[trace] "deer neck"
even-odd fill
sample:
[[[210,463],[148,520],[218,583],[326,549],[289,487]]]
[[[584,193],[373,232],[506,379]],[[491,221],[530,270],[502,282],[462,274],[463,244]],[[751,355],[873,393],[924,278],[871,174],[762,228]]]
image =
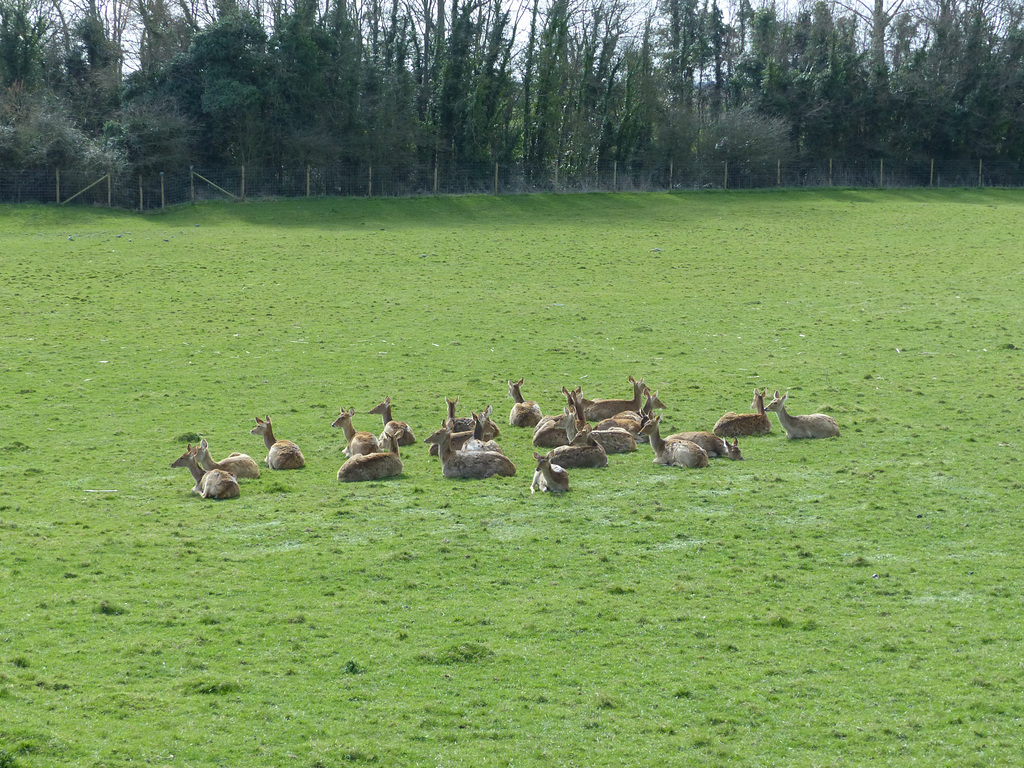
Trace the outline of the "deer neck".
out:
[[[185,459],[184,465],[191,473],[198,487],[205,473],[198,463],[195,457],[189,457]]]
[[[356,431],[353,426],[350,419],[344,419],[340,425],[346,440],[346,442],[351,442],[354,436]]]
[[[216,463],[210,455],[209,451],[201,448],[196,452],[196,462],[200,465],[203,470],[208,471],[218,468]]]
[[[265,446],[268,450],[272,448],[276,442],[270,423],[269,422],[264,425],[263,436]]]
[[[511,389],[511,395],[515,403],[520,404],[524,403],[524,399],[521,394],[520,385],[516,384],[512,384]]]
[[[655,454],[660,456],[664,449],[665,442],[660,433],[660,426],[655,425],[648,433],[650,443]]]

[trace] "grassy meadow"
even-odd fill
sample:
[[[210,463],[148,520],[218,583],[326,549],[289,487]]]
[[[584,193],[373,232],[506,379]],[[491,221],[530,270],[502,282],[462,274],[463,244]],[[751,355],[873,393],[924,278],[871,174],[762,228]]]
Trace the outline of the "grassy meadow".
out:
[[[0,768],[59,766],[756,766],[988,766],[1020,763],[1024,676],[1021,612],[1022,533],[1024,193],[1012,191],[830,191],[290,201],[181,207],[158,215],[36,206],[0,208],[0,295],[4,309],[0,421]],[[562,409],[562,385],[595,397],[628,397],[628,375],[643,376],[666,404],[663,432],[710,428],[724,411],[748,411],[754,387],[788,391],[791,413],[830,412],[843,430],[837,440],[787,441],[774,415],[771,435],[739,441],[746,459],[690,471],[653,465],[648,445],[600,470],[572,470],[570,494],[531,494],[532,432],[508,427],[507,379],[524,377],[523,394],[548,412]],[[191,476],[168,465],[202,435],[217,459],[235,450],[265,459],[253,418],[271,414],[277,436],[300,444],[308,466],[243,482],[239,499],[214,503],[191,494]],[[422,441],[444,418],[446,396],[459,398],[460,416],[492,404],[517,477],[447,481]],[[355,428],[379,432],[380,417],[365,414],[388,394],[421,443],[404,449],[405,474],[385,482],[338,484],[344,437],[330,426],[341,408],[355,407]]]

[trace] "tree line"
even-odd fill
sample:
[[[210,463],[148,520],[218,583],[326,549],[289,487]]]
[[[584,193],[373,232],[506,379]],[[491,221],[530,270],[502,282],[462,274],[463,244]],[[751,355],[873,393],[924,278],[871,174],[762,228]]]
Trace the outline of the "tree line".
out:
[[[1019,0],[831,0],[789,6],[746,0],[660,0],[656,7],[614,0],[379,0],[0,0],[0,166],[7,168],[68,168],[143,175],[181,167],[322,165],[332,163],[517,165],[526,174],[572,173],[613,164],[625,170],[675,163],[771,163],[809,158],[888,158],[904,161],[1024,158],[1024,4]]]

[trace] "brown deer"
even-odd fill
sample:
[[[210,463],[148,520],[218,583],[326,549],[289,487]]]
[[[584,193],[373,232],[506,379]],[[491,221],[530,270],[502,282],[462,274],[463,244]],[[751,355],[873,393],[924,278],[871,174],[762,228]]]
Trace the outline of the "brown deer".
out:
[[[758,391],[756,388],[751,406],[753,413],[743,413],[727,412],[716,423],[713,428],[714,434],[721,437],[758,436],[768,435],[771,428],[771,423],[765,413],[764,398],[767,390]]]
[[[535,401],[525,401],[521,393],[521,389],[524,379],[520,378],[519,382],[508,381],[509,391],[509,396],[513,399],[514,403],[509,416],[509,425],[515,427],[536,427],[542,417],[541,409]]]
[[[694,432],[680,432],[665,436],[664,441],[679,440],[687,440],[700,446],[707,454],[710,459],[722,457],[727,457],[732,460],[744,460],[738,445],[738,439],[734,438],[731,444],[725,439],[707,431],[698,431]]]
[[[553,448],[568,445],[569,441],[567,436],[566,427],[574,417],[570,412],[569,408],[565,408],[560,416],[550,415],[543,417],[535,428],[532,442],[535,447]]]
[[[260,471],[258,465],[251,457],[245,454],[234,452],[227,457],[218,462],[214,461],[210,454],[207,440],[203,438],[196,450],[196,457],[200,466],[207,472],[216,469],[226,471],[238,479],[255,479],[260,477]]]
[[[608,463],[607,454],[602,445],[593,438],[590,425],[584,425],[568,445],[555,448],[549,453],[552,462],[566,469],[575,468],[599,468],[606,467]]]
[[[332,428],[339,428],[343,430],[347,445],[343,451],[344,455],[350,457],[376,453],[381,450],[381,443],[376,436],[369,432],[363,431],[356,431],[352,424],[352,416],[356,413],[354,407],[347,410],[342,409],[338,417],[332,424]],[[382,437],[386,436],[387,432]]]
[[[569,481],[568,472],[562,467],[556,464],[552,464],[550,452],[545,456],[534,451],[534,458],[538,461],[531,486],[531,493],[536,491],[562,493],[569,491]]]
[[[783,428],[790,439],[811,438],[827,438],[840,436],[840,431],[836,420],[831,416],[821,413],[817,413],[806,415],[791,415],[785,409],[785,405],[788,395],[781,395],[776,390],[773,399],[764,409],[776,413]]]
[[[637,380],[630,376],[629,381],[633,386],[634,394],[632,399],[599,399],[588,401],[584,400],[581,395],[577,398],[577,402],[583,409],[583,414],[588,422],[599,422],[607,418],[611,418],[624,411],[631,411],[640,412],[644,390],[643,378]]]
[[[287,440],[278,440],[274,437],[271,419],[269,414],[264,421],[256,416],[256,426],[249,432],[254,435],[262,436],[268,452],[266,462],[269,468],[277,470],[298,469],[304,467],[305,461],[303,454],[296,444]]]
[[[401,427],[403,431],[403,435],[400,439],[399,446],[407,446],[415,444],[416,440],[410,427],[405,421],[396,421],[392,420],[391,400],[390,396],[386,396],[383,401],[367,413],[381,415],[384,425],[384,431],[378,439],[378,442],[383,446],[385,435],[390,429],[395,429]]]
[[[387,451],[364,454],[357,454],[349,458],[340,468],[337,475],[339,482],[353,482],[377,480],[401,475],[403,471],[403,465],[399,453],[399,444],[403,431],[403,427],[396,427],[392,432],[385,432],[384,446]]]
[[[664,440],[660,435],[660,416],[655,416],[642,428],[641,433],[648,436],[655,455],[652,463],[670,466],[675,466],[689,468],[700,468],[707,467],[709,463],[708,455],[698,444],[685,440]]]
[[[472,417],[456,417],[455,414],[456,407],[459,401],[458,395],[453,401],[445,396],[447,412],[446,419],[452,432],[456,433],[473,430],[475,425],[474,421]],[[487,439],[493,439],[493,435]]]
[[[516,474],[515,464],[503,454],[488,452],[467,452],[454,450],[451,445],[451,431],[446,424],[424,441],[438,446],[438,454],[442,463],[442,473],[445,478],[470,479],[484,479],[495,475],[510,477]]]
[[[200,465],[196,456],[198,446],[189,445],[185,453],[169,465],[173,468],[183,467],[189,470],[195,481],[192,491],[204,498],[223,500],[240,496],[239,486],[235,477],[228,472],[218,469],[204,471]]]

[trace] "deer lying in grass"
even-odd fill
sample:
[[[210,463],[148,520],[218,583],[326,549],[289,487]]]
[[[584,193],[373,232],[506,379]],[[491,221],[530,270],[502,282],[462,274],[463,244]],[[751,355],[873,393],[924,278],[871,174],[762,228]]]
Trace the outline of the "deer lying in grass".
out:
[[[400,446],[407,446],[415,444],[416,440],[411,429],[407,423],[403,421],[396,421],[392,419],[391,400],[390,396],[386,396],[383,401],[367,413],[381,415],[384,425],[384,431],[378,439],[378,441],[382,446],[384,444],[385,434],[390,430],[395,431],[399,426],[404,431],[399,443]]]
[[[239,485],[235,477],[227,471],[216,469],[205,471],[200,465],[197,459],[197,447],[189,444],[185,453],[169,465],[173,468],[183,467],[189,470],[195,481],[192,491],[204,498],[215,499],[219,500],[238,497],[240,493]]]
[[[385,432],[384,439],[384,445],[387,451],[364,454],[357,454],[348,459],[340,468],[337,475],[339,482],[352,482],[376,480],[402,475],[403,465],[399,453],[399,445],[404,429],[396,426],[393,431]]]
[[[345,456],[351,457],[376,453],[381,450],[381,444],[388,433],[386,428],[380,441],[372,433],[364,431],[356,431],[352,424],[352,417],[355,413],[355,409],[351,407],[348,411],[342,409],[338,417],[332,424],[332,428],[341,428],[344,433],[347,445],[343,452]],[[404,433],[404,429],[397,427]]]
[[[472,431],[475,425],[472,417],[455,417],[456,407],[459,401],[458,395],[453,401],[445,396],[447,413],[446,419],[452,432],[456,433],[468,431]],[[492,440],[494,435],[487,438]]]
[[[467,452],[454,450],[451,444],[452,434],[447,424],[430,436],[424,442],[438,445],[438,454],[442,463],[442,473],[445,478],[472,479],[483,479],[495,475],[510,477],[516,475],[516,468],[513,462],[502,454],[490,452]]]
[[[263,437],[265,446],[268,450],[266,461],[268,467],[277,470],[298,469],[304,467],[305,461],[303,454],[296,444],[287,440],[278,440],[274,437],[271,419],[268,414],[265,421],[256,416],[256,426],[251,430],[251,434]]]
[[[535,428],[532,442],[535,447],[553,448],[568,445],[569,441],[566,430],[566,426],[573,417],[569,409],[565,408],[561,415],[550,415],[543,417]]]
[[[489,405],[481,414],[473,413],[474,422],[475,423],[473,437],[465,442],[461,449],[464,451],[488,451],[492,452],[503,453],[499,445],[493,440],[484,440],[483,436],[488,430],[488,423],[490,420],[492,409]]]
[[[772,425],[765,412],[764,398],[766,390],[759,391],[755,388],[754,397],[751,406],[753,413],[743,413],[727,412],[716,423],[713,428],[714,434],[723,437],[756,436],[768,435]]]
[[[602,445],[594,439],[591,433],[593,429],[588,425],[584,425],[568,445],[555,448],[549,453],[552,462],[564,468],[599,468],[606,467],[608,463],[607,454]]]
[[[803,415],[790,415],[785,409],[785,405],[788,395],[782,395],[775,391],[773,400],[766,406],[764,410],[775,412],[781,425],[790,439],[839,437],[840,431],[835,418],[822,413]]]
[[[641,433],[648,436],[655,455],[653,463],[669,466],[675,466],[689,468],[700,468],[707,467],[709,462],[707,453],[698,445],[686,440],[665,440],[660,435],[660,416],[655,416],[642,428]]]
[[[534,452],[534,458],[538,461],[531,486],[531,493],[536,491],[562,493],[569,491],[569,479],[567,471],[557,464],[552,464],[551,454],[544,455]]]
[[[620,412],[614,419],[606,419],[591,429],[590,433],[593,439],[601,445],[608,454],[633,452],[637,450],[636,438],[630,427],[639,432],[641,416],[639,412]],[[566,433],[570,444],[587,423],[584,414],[585,409],[577,392],[565,392],[571,405],[570,409],[572,417],[566,425]],[[637,418],[633,423],[633,416]]]
[[[677,440],[687,440],[700,446],[706,453],[709,459],[721,457],[727,457],[732,460],[739,460],[743,459],[738,443],[738,439],[734,438],[731,444],[726,440],[708,431],[699,431],[695,432],[680,432],[665,436],[664,441]]]
[[[509,425],[515,427],[536,427],[542,417],[541,409],[535,401],[525,401],[520,390],[524,380],[522,377],[518,382],[508,381],[509,395],[513,400],[514,404],[509,416]]]
[[[576,397],[577,403],[582,407],[584,416],[588,422],[599,422],[607,418],[611,418],[624,411],[632,411],[637,412],[641,410],[643,394],[645,387],[643,379],[637,380],[630,376],[629,380],[633,386],[634,393],[633,398],[628,400],[620,399],[607,399],[585,400],[580,393]]]
[[[255,479],[260,477],[260,471],[258,465],[251,457],[245,454],[234,452],[227,457],[218,462],[214,461],[210,454],[207,440],[203,438],[196,450],[196,457],[200,466],[207,472],[216,469],[226,471],[237,479]]]

